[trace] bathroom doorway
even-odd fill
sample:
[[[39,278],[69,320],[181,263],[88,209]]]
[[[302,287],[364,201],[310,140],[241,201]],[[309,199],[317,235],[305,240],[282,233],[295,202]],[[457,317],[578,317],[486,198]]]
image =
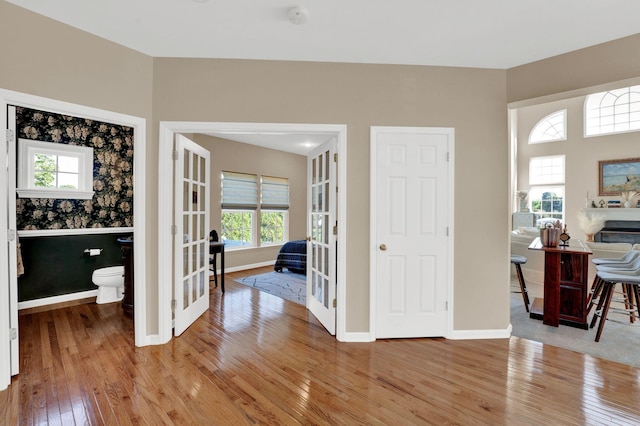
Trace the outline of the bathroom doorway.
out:
[[[132,230],[137,243],[134,248],[135,259],[145,259],[145,242],[144,223],[145,213],[144,194],[146,123],[144,119],[50,99],[38,97],[16,92],[0,89],[0,108],[4,113],[2,123],[6,128],[14,130],[0,133],[0,140],[13,156],[18,138],[15,131],[15,121],[12,125],[7,119],[10,106],[23,107],[76,117],[133,127],[134,149],[142,154],[134,156],[133,163],[134,174],[133,185],[135,195],[133,202],[134,216]],[[11,266],[17,262],[16,249],[16,238],[21,233],[8,225],[15,224],[16,208],[9,208],[2,218],[4,227],[9,230],[6,239],[8,250],[6,254],[9,268],[0,270],[3,277],[0,281],[0,300],[4,309],[10,313],[9,317],[0,317],[0,329],[7,331],[12,339],[0,339],[0,362],[2,366],[0,382],[10,381],[10,375],[18,374],[18,353],[19,341],[17,279],[15,271]],[[145,270],[144,265],[135,269],[134,283],[136,296],[135,303],[135,343],[138,347],[150,343],[146,341]],[[15,186],[7,183],[9,179],[2,179],[7,201],[16,197]],[[16,161],[7,161],[6,176],[16,176]],[[5,377],[4,367],[10,365],[9,377]]]

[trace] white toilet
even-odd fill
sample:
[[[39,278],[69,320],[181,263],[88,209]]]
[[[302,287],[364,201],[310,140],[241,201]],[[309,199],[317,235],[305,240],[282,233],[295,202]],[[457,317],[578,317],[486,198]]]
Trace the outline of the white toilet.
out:
[[[124,266],[113,266],[95,270],[92,275],[92,281],[98,288],[98,294],[96,300],[96,304],[102,304],[116,302],[122,300],[124,295]]]

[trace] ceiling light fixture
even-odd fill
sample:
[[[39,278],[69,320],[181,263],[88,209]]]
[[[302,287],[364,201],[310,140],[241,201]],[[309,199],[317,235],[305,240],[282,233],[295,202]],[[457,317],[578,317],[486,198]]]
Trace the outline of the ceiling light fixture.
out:
[[[308,18],[308,13],[305,9],[298,7],[294,7],[289,9],[288,14],[288,20],[293,24],[297,25],[301,25],[307,22]]]

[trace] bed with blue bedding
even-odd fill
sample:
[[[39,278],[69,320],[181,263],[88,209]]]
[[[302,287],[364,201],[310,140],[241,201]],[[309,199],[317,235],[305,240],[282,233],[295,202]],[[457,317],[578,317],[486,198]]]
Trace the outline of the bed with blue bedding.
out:
[[[291,272],[301,274],[306,274],[307,240],[296,240],[285,243],[279,251],[274,267],[275,272],[282,272],[283,268],[287,268]]]

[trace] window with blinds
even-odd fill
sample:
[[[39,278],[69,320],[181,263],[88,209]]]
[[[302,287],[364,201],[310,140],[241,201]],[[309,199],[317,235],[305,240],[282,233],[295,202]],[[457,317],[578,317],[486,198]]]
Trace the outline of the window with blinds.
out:
[[[258,205],[258,175],[222,171],[222,209],[257,209]]]
[[[289,182],[287,178],[275,177],[224,171],[222,175],[222,221],[221,234],[226,246],[231,249],[256,247],[280,244],[287,241],[288,235]]]
[[[261,179],[261,209],[282,210],[289,208],[289,181],[285,178],[262,176]]]

